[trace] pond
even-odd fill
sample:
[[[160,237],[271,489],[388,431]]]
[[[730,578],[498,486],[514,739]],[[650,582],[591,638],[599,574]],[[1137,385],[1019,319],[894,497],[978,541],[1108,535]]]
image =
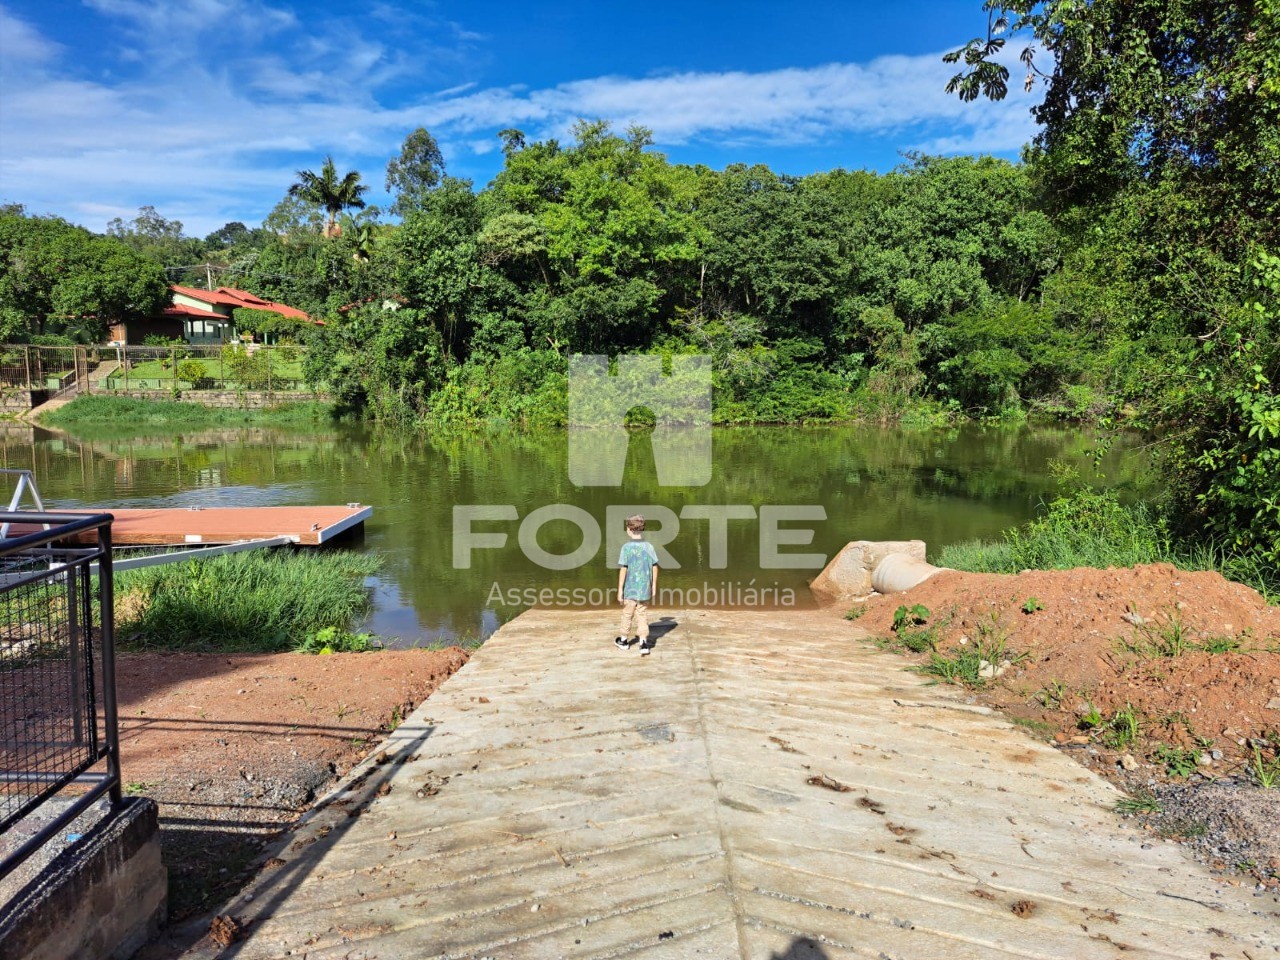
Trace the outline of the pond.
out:
[[[0,430],[3,466],[32,469],[49,508],[366,503],[375,514],[351,546],[383,555],[386,564],[372,583],[375,606],[366,627],[403,645],[484,637],[530,605],[609,606],[601,623],[612,624],[617,573],[610,566],[626,513],[646,512],[671,558],[660,583],[672,605],[810,605],[807,582],[850,539],[923,539],[931,556],[951,542],[991,537],[1029,518],[1059,490],[1051,466],[1058,461],[1093,477],[1092,435],[1071,428],[962,426],[943,429],[878,428],[865,426],[716,428],[713,435],[710,481],[697,487],[660,486],[649,434],[632,433],[621,487],[577,486],[570,480],[568,436],[563,432],[529,433],[512,429],[445,435],[387,433],[344,424],[296,431],[244,428],[157,437],[81,434],[74,438],[14,424]],[[1151,493],[1153,483],[1136,440],[1121,438],[1102,459],[1100,480],[1134,498]],[[454,507],[488,507],[490,518],[466,521]]]

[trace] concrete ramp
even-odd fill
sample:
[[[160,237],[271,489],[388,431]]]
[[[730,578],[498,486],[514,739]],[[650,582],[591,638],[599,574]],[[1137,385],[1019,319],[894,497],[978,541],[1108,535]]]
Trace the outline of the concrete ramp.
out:
[[[854,626],[817,612],[673,611],[650,658],[615,650],[610,637],[615,615],[533,611],[503,628],[395,733],[389,747],[289,839],[249,892],[225,910],[243,926],[243,938],[223,951],[206,939],[192,957],[399,958],[682,958],[788,960],[827,958],[1251,958],[1280,957],[1280,905],[1215,881],[1176,847],[1126,827],[1111,811],[1119,793],[1069,759],[944,687],[931,687],[858,640]]]

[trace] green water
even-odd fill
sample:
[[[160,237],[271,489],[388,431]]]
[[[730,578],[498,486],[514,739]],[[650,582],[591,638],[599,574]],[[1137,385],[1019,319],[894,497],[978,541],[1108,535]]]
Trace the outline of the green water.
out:
[[[377,551],[387,562],[373,583],[375,606],[368,628],[407,644],[487,635],[525,608],[529,598],[569,606],[604,604],[617,581],[606,545],[576,569],[548,570],[531,561],[519,542],[520,522],[477,522],[476,532],[507,533],[506,546],[472,550],[470,569],[454,568],[454,505],[513,506],[521,519],[537,508],[563,503],[580,508],[603,527],[608,508],[665,507],[677,514],[686,507],[733,506],[756,517],[728,522],[726,566],[716,569],[710,522],[687,518],[666,548],[681,567],[663,570],[661,587],[706,605],[745,603],[806,605],[814,569],[765,569],[760,562],[761,508],[789,505],[823,509],[826,519],[780,524],[814,531],[809,546],[783,546],[781,553],[832,555],[853,539],[924,539],[932,556],[948,542],[991,536],[1028,518],[1057,491],[1049,463],[1061,460],[1092,476],[1090,435],[1066,428],[969,426],[923,430],[859,427],[716,429],[710,483],[696,488],[659,487],[647,434],[633,434],[622,488],[575,487],[567,477],[568,441],[565,433],[528,434],[512,430],[453,436],[389,435],[344,425],[290,433],[250,428],[157,437],[65,436],[10,424],[0,434],[4,467],[34,469],[47,507],[329,504],[360,502],[374,506],[374,515],[354,547]],[[1106,483],[1140,497],[1149,491],[1145,460],[1133,443],[1120,442],[1103,461]],[[537,530],[536,544],[551,554],[570,554],[583,540],[579,528],[559,519]]]

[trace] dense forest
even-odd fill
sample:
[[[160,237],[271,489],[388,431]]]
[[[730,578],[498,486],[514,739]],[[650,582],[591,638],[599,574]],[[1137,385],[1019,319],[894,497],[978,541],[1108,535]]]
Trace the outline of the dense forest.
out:
[[[112,221],[105,237],[10,206],[0,213],[0,336],[96,338],[110,318],[161,304],[166,281],[234,286],[302,308],[328,324],[307,334],[309,376],[328,385],[342,410],[376,421],[435,424],[503,420],[534,424],[563,424],[568,354],[639,351],[712,355],[717,420],[724,422],[1069,418],[1144,429],[1157,440],[1172,486],[1171,514],[1229,548],[1280,562],[1280,88],[1279,0],[1110,0],[1000,4],[987,1],[987,33],[949,56],[959,70],[949,89],[963,99],[1006,96],[1011,78],[1001,56],[1006,36],[1027,37],[1026,84],[1040,89],[1039,133],[1018,164],[988,157],[907,156],[891,173],[838,170],[799,177],[744,163],[720,170],[668,163],[644,129],[615,130],[602,121],[582,121],[569,141],[529,141],[516,129],[501,132],[505,166],[483,189],[450,176],[431,133],[415,129],[385,169],[390,211],[365,206],[363,178],[326,160],[317,173],[304,170],[260,228],[231,223],[200,241],[148,207],[133,222]]]

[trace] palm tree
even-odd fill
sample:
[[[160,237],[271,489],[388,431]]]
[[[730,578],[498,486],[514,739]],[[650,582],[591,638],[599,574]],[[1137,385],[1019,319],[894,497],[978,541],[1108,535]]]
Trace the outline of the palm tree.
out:
[[[334,235],[337,216],[347,208],[362,209],[366,206],[362,196],[369,188],[360,182],[360,173],[354,170],[339,179],[333,159],[329,156],[325,158],[320,174],[307,170],[298,171],[298,181],[289,187],[288,194],[325,208],[328,218],[324,232],[326,237]]]

